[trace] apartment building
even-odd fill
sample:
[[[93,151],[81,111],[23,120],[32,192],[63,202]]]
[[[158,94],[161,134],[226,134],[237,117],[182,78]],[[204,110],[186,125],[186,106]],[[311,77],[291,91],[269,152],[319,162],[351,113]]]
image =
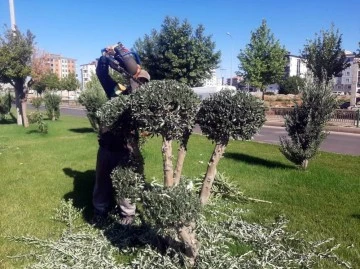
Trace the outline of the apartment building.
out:
[[[93,62],[86,64],[80,65],[81,79],[81,88],[84,89],[85,87],[85,85],[89,80],[90,82],[91,76],[95,75],[96,71],[96,61],[93,61]]]
[[[48,54],[46,55],[47,61],[47,65],[49,68],[51,72],[55,73],[58,77],[60,79],[64,77],[65,77],[71,73],[76,73],[76,60],[71,58],[64,57],[58,54]]]
[[[204,86],[214,86],[218,85],[218,81],[216,73],[216,69],[213,69],[209,72],[211,72],[211,77],[209,79],[205,79],[203,85]]]
[[[306,75],[308,71],[305,63],[301,57],[289,54],[287,57],[288,60],[287,65],[285,69],[286,75],[288,77],[294,76],[298,76],[304,78]]]
[[[336,77],[334,80],[334,91],[341,92],[345,94],[349,94],[354,93],[360,91],[360,73],[359,64],[360,58],[356,58],[354,53],[353,53],[349,51],[345,51],[346,56],[349,64],[351,65],[344,70],[343,70],[340,77]]]

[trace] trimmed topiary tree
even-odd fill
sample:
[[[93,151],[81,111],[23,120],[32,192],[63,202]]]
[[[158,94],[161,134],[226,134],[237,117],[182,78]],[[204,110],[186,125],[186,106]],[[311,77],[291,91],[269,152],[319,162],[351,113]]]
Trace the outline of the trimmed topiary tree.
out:
[[[336,108],[336,97],[332,93],[332,86],[330,83],[322,82],[307,82],[302,91],[301,104],[294,103],[294,108],[285,118],[285,125],[289,138],[284,137],[280,137],[280,150],[288,160],[305,169],[307,168],[309,160],[314,157],[327,134],[324,130],[326,124],[331,118],[332,114]]]
[[[202,101],[197,117],[197,122],[200,126],[202,131],[208,138],[216,143],[213,153],[208,163],[207,171],[204,178],[200,196],[201,204],[205,204],[209,199],[212,186],[216,173],[216,167],[224,153],[230,138],[246,140],[251,139],[258,131],[265,121],[265,109],[262,101],[255,97],[249,94],[241,92],[236,92],[229,90],[223,90],[218,93],[212,95],[208,98]]]
[[[195,123],[195,119],[200,101],[198,97],[190,87],[174,80],[165,80],[161,81],[152,81],[144,85],[132,96],[131,105],[132,114],[136,121],[140,129],[161,136],[163,143],[162,147],[164,171],[164,185],[169,187],[179,183],[183,164],[187,149],[187,143]],[[177,139],[180,143],[175,174],[173,167],[172,141]]]

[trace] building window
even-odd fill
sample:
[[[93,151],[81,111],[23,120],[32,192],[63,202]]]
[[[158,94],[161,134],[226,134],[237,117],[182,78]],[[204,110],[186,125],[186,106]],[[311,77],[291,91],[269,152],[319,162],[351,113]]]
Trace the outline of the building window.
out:
[[[350,76],[350,72],[346,72],[347,76]]]
[[[349,83],[350,82],[349,79],[346,79],[346,83]]]
[[[300,76],[300,68],[301,60],[299,59],[297,59],[297,63],[296,74],[298,76]]]

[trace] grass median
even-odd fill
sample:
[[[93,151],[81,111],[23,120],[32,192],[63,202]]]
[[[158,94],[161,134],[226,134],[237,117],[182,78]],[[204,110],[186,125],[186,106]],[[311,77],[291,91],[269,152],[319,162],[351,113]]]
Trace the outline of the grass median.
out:
[[[18,268],[26,262],[6,258],[22,253],[26,247],[18,243],[11,242],[2,236],[34,235],[43,238],[57,237],[62,229],[62,225],[52,220],[53,212],[63,198],[73,200],[76,207],[85,209],[83,217],[85,222],[90,219],[92,210],[91,196],[95,173],[95,162],[97,147],[97,136],[91,129],[86,118],[78,117],[62,116],[59,121],[54,122],[46,121],[49,125],[49,133],[44,135],[37,132],[36,126],[25,129],[11,122],[0,123],[0,220],[0,268]],[[346,260],[351,262],[354,268],[360,267],[360,182],[359,157],[320,152],[315,159],[311,161],[307,171],[300,171],[282,156],[277,146],[252,142],[230,141],[224,157],[220,162],[218,169],[233,181],[246,196],[271,202],[271,203],[248,203],[237,205],[250,211],[244,216],[250,221],[262,223],[271,223],[278,215],[283,215],[290,220],[288,230],[304,232],[307,239],[316,240],[334,237],[341,246],[337,253]],[[214,145],[203,136],[193,135],[190,140],[184,167],[184,174],[191,177],[200,176],[205,173],[208,161]],[[147,179],[155,178],[162,180],[161,140],[155,137],[148,140],[143,149]]]

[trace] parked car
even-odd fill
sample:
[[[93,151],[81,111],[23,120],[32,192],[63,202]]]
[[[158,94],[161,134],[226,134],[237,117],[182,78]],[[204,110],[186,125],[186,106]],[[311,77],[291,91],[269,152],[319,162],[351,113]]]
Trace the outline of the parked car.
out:
[[[350,105],[350,102],[345,102],[338,107],[341,109],[348,109]],[[360,97],[357,97],[356,100],[356,104],[360,103]]]

